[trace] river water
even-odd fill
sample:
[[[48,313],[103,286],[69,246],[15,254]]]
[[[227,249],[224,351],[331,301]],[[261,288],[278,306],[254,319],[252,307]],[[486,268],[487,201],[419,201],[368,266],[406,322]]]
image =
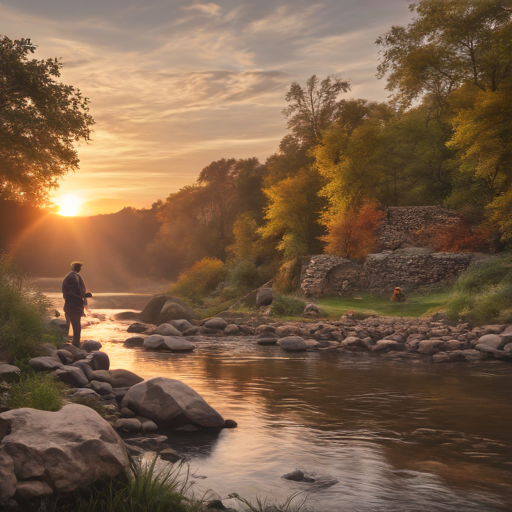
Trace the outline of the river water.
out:
[[[163,376],[181,380],[196,390],[223,416],[237,421],[238,428],[224,430],[217,434],[191,433],[170,436],[171,444],[187,457],[197,493],[212,489],[222,497],[235,493],[254,501],[257,496],[280,502],[296,492],[307,496],[306,509],[321,512],[357,512],[512,511],[512,365],[501,363],[439,365],[333,352],[284,353],[278,347],[262,347],[247,338],[214,339],[198,342],[195,352],[186,354],[154,353],[123,347],[128,322],[107,321],[88,326],[83,333],[83,338],[101,341],[111,360],[111,368],[126,368],[145,378]],[[91,310],[110,315],[120,310],[139,309],[149,300],[149,295],[104,293],[91,300]],[[300,483],[283,480],[281,476],[299,467],[315,479],[316,483]],[[61,307],[58,293],[47,294]]]

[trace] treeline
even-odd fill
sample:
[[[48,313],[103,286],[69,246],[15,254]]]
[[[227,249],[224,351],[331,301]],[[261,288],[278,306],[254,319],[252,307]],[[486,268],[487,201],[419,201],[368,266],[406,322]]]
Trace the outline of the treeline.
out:
[[[482,244],[498,250],[512,240],[512,4],[507,0],[424,0],[411,7],[415,16],[407,27],[395,27],[375,41],[381,52],[377,76],[386,80],[391,99],[384,103],[342,97],[350,90],[350,82],[335,75],[320,79],[313,75],[304,85],[293,82],[285,98],[287,105],[283,111],[289,131],[274,154],[263,163],[254,158],[240,159],[225,158],[211,163],[201,171],[196,182],[154,204],[151,210],[119,212],[119,226],[107,216],[97,223],[123,230],[142,215],[149,227],[129,228],[131,235],[124,241],[112,236],[112,247],[125,259],[133,250],[132,262],[126,266],[171,279],[205,257],[218,270],[218,259],[233,271],[237,268],[248,286],[265,280],[279,269],[285,282],[293,275],[293,262],[304,255],[325,252],[358,258],[375,249],[373,231],[387,206],[441,205],[458,210],[464,221],[451,233],[442,233],[444,250],[481,249]]]

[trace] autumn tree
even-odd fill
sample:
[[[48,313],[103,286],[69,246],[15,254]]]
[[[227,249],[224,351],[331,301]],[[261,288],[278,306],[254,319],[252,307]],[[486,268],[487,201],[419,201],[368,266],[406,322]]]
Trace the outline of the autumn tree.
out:
[[[378,70],[378,77],[387,76],[387,88],[395,93],[394,99],[403,107],[407,107],[414,101],[430,95],[435,106],[441,109],[449,94],[465,83],[471,83],[482,90],[496,91],[504,80],[512,75],[512,28],[511,24],[512,8],[510,0],[423,0],[416,4],[410,4],[410,10],[418,14],[407,27],[393,26],[389,32],[377,39],[376,44],[382,48],[382,58]]]
[[[77,169],[79,161],[74,144],[81,140],[88,141],[94,120],[89,114],[88,99],[77,89],[58,81],[62,64],[58,59],[37,60],[30,57],[36,48],[28,39],[12,40],[5,36],[0,36],[0,198],[39,205],[47,202],[49,189],[58,188],[58,179],[67,173]]]

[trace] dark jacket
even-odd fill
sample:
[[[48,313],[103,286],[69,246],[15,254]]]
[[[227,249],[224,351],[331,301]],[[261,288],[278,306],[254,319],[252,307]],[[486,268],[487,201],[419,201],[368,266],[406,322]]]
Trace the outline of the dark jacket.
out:
[[[84,282],[81,276],[75,271],[70,271],[64,279],[62,285],[62,289],[63,297],[67,303],[77,304],[82,306],[87,304],[87,300],[85,297],[86,291],[86,287]]]

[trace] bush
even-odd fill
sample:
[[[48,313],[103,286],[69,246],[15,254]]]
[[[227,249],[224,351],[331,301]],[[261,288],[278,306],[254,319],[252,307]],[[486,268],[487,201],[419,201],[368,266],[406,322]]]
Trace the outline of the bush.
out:
[[[300,275],[302,266],[301,259],[295,259],[284,263],[280,268],[273,282],[273,288],[279,292],[285,293],[294,291],[298,289],[300,281]]]
[[[454,287],[454,291],[446,305],[446,313],[448,318],[453,321],[463,320],[476,324],[483,324],[497,322],[503,323],[512,322],[512,254],[504,254],[473,262],[469,267],[459,278]]]
[[[287,296],[280,294],[274,294],[274,298],[272,304],[272,316],[297,316],[303,313],[306,303],[299,299],[293,297]]]
[[[44,325],[44,317],[52,303],[41,293],[34,289],[26,275],[22,272],[6,257],[2,256],[0,260],[0,346],[8,350],[13,356],[17,364],[21,364],[32,356],[35,347],[46,342],[55,342],[61,337],[57,331]]]
[[[48,411],[58,411],[62,407],[65,394],[65,386],[61,383],[54,380],[53,376],[36,374],[25,377],[19,383],[11,385],[9,391],[8,406],[10,409],[25,408],[30,408]]]
[[[222,261],[216,258],[203,258],[187,270],[180,274],[178,281],[175,285],[170,288],[169,293],[190,299],[195,302],[200,301],[217,288],[219,284],[223,282],[227,275],[227,267]]]

